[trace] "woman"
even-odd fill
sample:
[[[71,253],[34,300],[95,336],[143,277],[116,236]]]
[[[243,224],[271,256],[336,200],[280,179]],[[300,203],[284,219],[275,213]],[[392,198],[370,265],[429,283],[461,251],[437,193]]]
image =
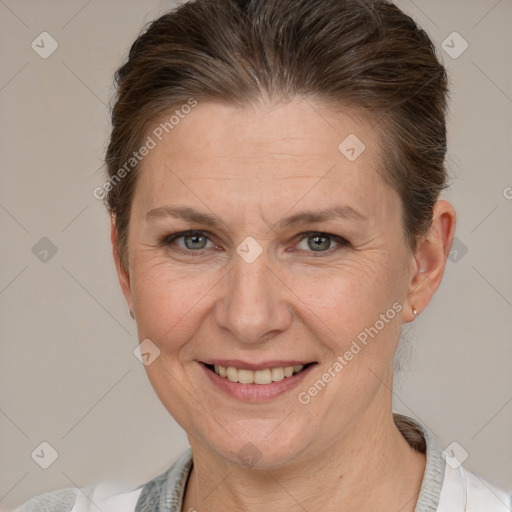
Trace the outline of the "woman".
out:
[[[403,323],[410,323],[426,308],[441,282],[455,231],[456,214],[451,204],[438,198],[445,185],[447,76],[426,33],[394,5],[385,1],[326,0],[202,0],[187,3],[153,22],[132,46],[128,61],[117,71],[117,96],[112,115],[112,134],[106,157],[109,178],[94,194],[104,198],[112,218],[112,246],[121,288],[137,325],[146,372],[161,402],[187,433],[191,448],[167,471],[144,485],[114,494],[98,485],[88,495],[71,488],[36,497],[17,510],[83,511],[87,510],[160,511],[383,511],[494,512],[510,510],[512,497],[470,472],[440,448],[423,424],[392,412],[393,365]]]

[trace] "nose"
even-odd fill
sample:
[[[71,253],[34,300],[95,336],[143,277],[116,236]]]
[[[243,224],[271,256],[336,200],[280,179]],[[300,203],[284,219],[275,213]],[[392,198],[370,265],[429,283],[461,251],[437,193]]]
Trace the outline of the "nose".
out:
[[[236,254],[232,267],[223,281],[222,291],[215,308],[215,319],[219,328],[229,331],[238,342],[249,344],[261,343],[273,338],[287,329],[291,322],[292,317],[291,306],[289,302],[291,292],[282,281],[276,271],[270,268],[266,250],[254,261],[249,263]]]

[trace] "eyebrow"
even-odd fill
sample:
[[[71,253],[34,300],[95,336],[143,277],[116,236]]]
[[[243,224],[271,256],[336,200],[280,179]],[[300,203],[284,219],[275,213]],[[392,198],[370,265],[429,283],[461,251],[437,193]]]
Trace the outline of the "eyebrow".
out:
[[[338,205],[333,207],[321,210],[307,210],[282,219],[273,226],[279,229],[289,227],[293,225],[320,222],[331,220],[343,219],[360,221],[367,220],[367,216],[349,206],[344,206]],[[148,211],[145,216],[145,220],[149,222],[154,219],[171,217],[201,224],[214,228],[220,228],[224,223],[217,215],[201,212],[189,207],[178,207],[162,206]]]

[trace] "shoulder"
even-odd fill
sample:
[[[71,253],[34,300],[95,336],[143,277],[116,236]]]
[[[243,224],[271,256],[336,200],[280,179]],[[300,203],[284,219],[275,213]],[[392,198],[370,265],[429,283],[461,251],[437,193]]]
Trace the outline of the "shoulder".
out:
[[[163,495],[171,502],[181,503],[188,475],[192,465],[192,453],[189,447],[178,459],[175,463],[164,472],[144,484],[127,489],[111,482],[104,482],[80,488],[65,488],[52,491],[36,496],[15,509],[14,512],[87,512],[101,510],[101,512],[134,512],[138,510],[154,510],[149,505],[158,503]]]
[[[491,484],[477,475],[465,470],[466,474],[468,490],[468,511],[502,512],[510,512],[512,509],[512,494],[508,493],[501,489]]]
[[[450,510],[466,510],[469,512],[510,512],[512,509],[512,495],[486,481],[478,475],[464,468],[447,455],[446,460],[445,476],[439,503],[439,511]]]
[[[14,510],[14,512],[36,512],[44,510],[46,512],[71,512],[75,503],[79,490],[76,488],[63,488],[65,489],[54,490],[37,496],[24,503]]]
[[[37,496],[31,499],[20,506],[13,512],[88,512],[92,510],[100,510],[103,512],[117,512],[121,510],[124,512],[130,512],[135,511],[136,504],[142,490],[142,485],[128,490],[119,491],[107,483],[101,483],[96,485],[82,488],[67,488],[51,491]]]
[[[462,462],[458,461],[452,449],[449,453],[442,449],[430,431],[419,422],[403,415],[395,414],[394,419],[397,426],[410,445],[416,450],[426,454],[426,466],[415,512],[512,512],[512,494],[501,489],[491,484],[476,474],[463,467]]]

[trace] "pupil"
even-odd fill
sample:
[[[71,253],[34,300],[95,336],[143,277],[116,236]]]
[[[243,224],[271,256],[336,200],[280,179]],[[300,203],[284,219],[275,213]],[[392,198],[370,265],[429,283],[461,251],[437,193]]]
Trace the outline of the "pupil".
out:
[[[195,244],[201,243],[197,241],[204,238],[204,236],[200,235],[189,235],[188,239],[193,239],[192,244],[194,246],[190,247],[190,243],[186,243],[187,248],[202,248],[204,247],[196,247]],[[187,239],[188,238],[184,239],[187,240]]]
[[[314,241],[314,244],[312,248],[316,251],[319,247],[321,249],[323,248],[327,249],[329,245],[329,238],[324,236],[319,236],[317,235],[312,237]],[[318,243],[319,240],[323,240],[327,242],[322,244],[322,242]],[[326,247],[322,247],[323,244]]]

